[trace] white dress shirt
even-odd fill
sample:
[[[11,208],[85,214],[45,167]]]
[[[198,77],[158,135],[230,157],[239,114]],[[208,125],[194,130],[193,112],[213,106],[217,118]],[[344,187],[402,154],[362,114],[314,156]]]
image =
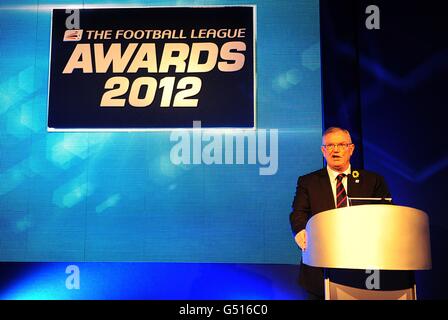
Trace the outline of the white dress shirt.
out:
[[[342,173],[340,173],[331,169],[327,164],[327,169],[332,189],[334,201],[335,203],[335,208],[337,205],[337,201],[336,196],[337,196],[336,192],[337,184],[337,176]],[[345,189],[347,196],[348,194],[348,182],[347,184],[348,179],[347,175],[351,175],[351,166],[350,164],[347,170],[343,172],[343,173],[347,176],[343,178],[342,182]]]

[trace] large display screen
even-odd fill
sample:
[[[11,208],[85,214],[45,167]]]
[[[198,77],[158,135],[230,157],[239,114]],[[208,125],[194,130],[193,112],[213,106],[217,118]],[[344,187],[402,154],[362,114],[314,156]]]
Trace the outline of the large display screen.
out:
[[[52,16],[51,57],[48,121],[49,131],[128,130],[136,129],[191,128],[193,121],[200,120],[202,128],[255,128],[255,32],[254,27],[256,6],[231,6],[209,7],[169,7],[90,9],[54,9]]]

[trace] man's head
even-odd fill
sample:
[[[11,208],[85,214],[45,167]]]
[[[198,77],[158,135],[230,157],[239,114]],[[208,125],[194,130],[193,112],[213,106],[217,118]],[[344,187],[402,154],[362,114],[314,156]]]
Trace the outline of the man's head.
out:
[[[324,132],[322,140],[322,145],[321,149],[324,156],[330,168],[338,172],[343,172],[348,169],[350,163],[350,159],[352,155],[355,148],[354,144],[352,144],[350,133],[346,130],[341,128],[335,127],[331,127]]]

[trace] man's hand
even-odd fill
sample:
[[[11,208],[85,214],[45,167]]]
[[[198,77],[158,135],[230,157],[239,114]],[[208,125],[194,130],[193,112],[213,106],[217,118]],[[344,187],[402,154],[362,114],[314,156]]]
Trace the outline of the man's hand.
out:
[[[306,231],[305,229],[301,231],[295,236],[295,240],[298,246],[304,251],[306,250],[307,243],[306,242],[307,238]]]

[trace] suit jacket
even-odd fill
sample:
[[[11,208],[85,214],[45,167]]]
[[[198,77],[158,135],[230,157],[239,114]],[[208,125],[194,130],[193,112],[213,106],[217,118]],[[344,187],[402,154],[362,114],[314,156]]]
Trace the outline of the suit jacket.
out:
[[[325,168],[298,178],[297,186],[290,216],[290,221],[294,236],[306,227],[308,220],[314,215],[327,210],[335,209],[335,202],[331,186],[327,169]],[[359,177],[355,179],[350,174],[348,177],[347,188],[349,197],[369,197],[390,198],[391,196],[383,177],[375,173],[364,170],[351,169],[359,172]],[[309,266],[301,263],[299,274],[299,284],[308,291],[314,294],[324,296],[324,278],[323,269]]]

